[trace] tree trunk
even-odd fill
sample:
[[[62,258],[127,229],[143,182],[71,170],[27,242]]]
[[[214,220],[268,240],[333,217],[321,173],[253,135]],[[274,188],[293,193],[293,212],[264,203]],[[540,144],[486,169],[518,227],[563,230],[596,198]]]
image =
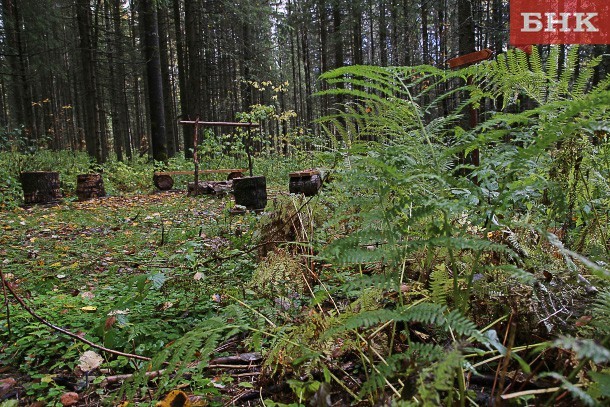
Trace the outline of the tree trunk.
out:
[[[423,53],[422,58],[422,63],[429,64],[430,62],[429,41],[428,34],[429,27],[428,24],[428,14],[429,12],[427,2],[422,1],[421,6],[421,22],[422,44],[422,49]]]
[[[364,63],[363,54],[362,26],[363,22],[362,15],[364,11],[362,5],[361,0],[356,1],[352,1],[351,5],[352,9],[352,63],[355,65],[361,65]]]
[[[186,98],[187,108],[184,113],[188,119],[195,120],[200,114],[199,96],[201,92],[201,71],[200,44],[197,38],[200,36],[199,13],[196,2],[191,0],[185,0],[185,31],[187,64],[188,68],[185,93],[182,97]],[[186,126],[184,129],[185,158],[193,158],[193,142],[194,128],[191,126]]]
[[[121,151],[123,151],[128,159],[132,159],[132,147],[130,138],[129,123],[129,114],[127,98],[127,92],[125,80],[127,76],[124,64],[125,57],[123,39],[123,30],[121,26],[121,7],[122,0],[113,0],[111,8],[111,12],[113,25],[113,49],[115,58],[117,63],[111,68],[115,75],[115,79],[112,85],[114,91],[113,104],[113,128],[115,143],[122,145]]]
[[[178,72],[178,85],[180,109],[179,117],[183,117],[188,111],[188,106],[186,97],[187,93],[186,87],[187,69],[185,63],[185,55],[181,7],[179,0],[173,0],[173,7],[174,29],[176,37],[175,41]],[[179,131],[183,132],[184,153],[186,158],[188,158],[188,152],[189,148],[186,140],[190,137],[186,134],[191,131],[190,140],[192,140],[192,128],[187,128],[180,127]]]
[[[88,154],[96,159],[98,163],[102,162],[101,148],[98,135],[99,131],[99,127],[97,111],[97,97],[95,67],[95,56],[94,47],[91,34],[92,26],[89,4],[89,0],[78,0],[76,5],[78,28],[80,39],[81,75],[81,85],[84,93],[82,97],[84,129],[86,146]]]
[[[388,66],[388,55],[387,51],[388,47],[387,40],[387,32],[386,9],[386,5],[385,1],[381,1],[379,5],[379,42],[380,62],[381,66]]]
[[[166,133],[167,151],[168,157],[173,157],[176,153],[178,147],[175,142],[175,129],[173,117],[173,103],[169,64],[168,29],[168,15],[166,7],[162,6],[158,11],[159,44],[160,64],[164,100],[163,100],[166,129]]]
[[[149,116],[151,128],[151,134],[152,154],[154,160],[164,162],[168,159],[165,118],[163,87],[159,47],[158,16],[155,6],[154,0],[141,0],[141,12],[143,13],[144,31],[144,52],[146,60],[146,68],[149,103]]]
[[[6,58],[10,72],[7,77],[9,85],[9,123],[11,127],[21,125],[31,127],[28,118],[29,105],[28,98],[25,55],[23,51],[21,22],[16,0],[2,0],[2,7],[5,36]]]

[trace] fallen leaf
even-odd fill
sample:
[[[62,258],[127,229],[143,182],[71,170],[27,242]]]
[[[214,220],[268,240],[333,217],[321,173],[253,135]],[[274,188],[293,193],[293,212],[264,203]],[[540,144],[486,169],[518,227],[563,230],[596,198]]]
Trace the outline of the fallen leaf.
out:
[[[106,319],[104,327],[105,331],[106,331],[110,330],[117,320],[118,319],[114,316],[111,316]]]
[[[168,393],[164,399],[156,404],[156,407],[191,407],[191,403],[187,395],[183,391],[179,390],[173,390],[169,393]]]
[[[4,379],[0,379],[0,399],[4,397],[9,391],[15,387],[17,383],[15,379],[13,378],[8,378]]]
[[[93,299],[95,296],[92,292],[88,291],[86,291],[81,293],[81,297],[84,299]]]
[[[68,392],[66,393],[65,393],[61,396],[60,401],[63,406],[71,406],[77,404],[79,400],[79,396],[77,393],[73,392]]]
[[[93,306],[85,306],[80,309],[84,312],[95,312],[97,309],[97,307]]]
[[[578,327],[586,326],[587,325],[591,322],[593,316],[583,315],[575,322],[575,325]]]
[[[89,372],[99,367],[104,360],[100,355],[93,351],[86,351],[80,356],[79,361],[79,368],[84,372]]]

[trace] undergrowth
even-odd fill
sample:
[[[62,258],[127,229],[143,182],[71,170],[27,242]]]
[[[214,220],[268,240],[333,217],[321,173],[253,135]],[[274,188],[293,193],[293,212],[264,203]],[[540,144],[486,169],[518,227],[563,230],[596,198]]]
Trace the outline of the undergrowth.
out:
[[[603,405],[608,402],[610,289],[608,223],[609,205],[608,82],[590,86],[595,60],[579,63],[577,50],[568,53],[565,67],[558,69],[558,50],[544,56],[513,51],[492,61],[455,72],[430,67],[344,67],[321,76],[331,85],[320,97],[340,95],[347,102],[332,116],[321,119],[332,169],[321,192],[310,199],[286,194],[281,175],[310,163],[305,159],[257,157],[254,171],[271,177],[274,191],[267,213],[231,217],[232,199],[149,195],[96,204],[63,203],[61,207],[3,211],[2,252],[10,260],[2,266],[9,282],[48,319],[82,333],[88,339],[150,360],[106,354],[92,386],[80,391],[113,402],[153,403],[171,390],[181,389],[213,406],[261,399],[268,406],[339,405],[558,405],[562,404]],[[42,337],[48,330],[10,300],[11,333],[2,332],[4,359],[31,376],[27,397],[57,403],[57,375],[70,375],[87,345],[60,336]],[[110,162],[104,171],[115,191],[137,191],[141,176],[152,173],[152,165],[133,166]],[[472,130],[461,127],[468,103],[499,108]],[[102,387],[106,374],[130,373],[121,385]],[[224,157],[210,158],[206,166],[238,165]],[[178,158],[163,167],[171,170],[191,167]],[[89,168],[74,155],[73,173]],[[224,362],[238,354],[239,368]],[[479,165],[470,158],[475,150],[481,154]],[[4,162],[7,175],[17,170]]]

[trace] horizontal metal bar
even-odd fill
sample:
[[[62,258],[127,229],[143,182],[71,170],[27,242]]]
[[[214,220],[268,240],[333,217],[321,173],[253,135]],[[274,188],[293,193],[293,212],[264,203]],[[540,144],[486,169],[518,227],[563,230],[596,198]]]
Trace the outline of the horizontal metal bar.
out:
[[[199,170],[198,172],[201,174],[207,174],[228,173],[239,172],[243,173],[247,171],[247,169],[218,169],[214,170]],[[168,176],[175,175],[193,175],[194,171],[185,170],[187,171],[160,171],[154,172],[154,175],[170,175]]]
[[[194,121],[180,121],[179,124],[189,124],[201,126],[206,127],[216,127],[214,126],[221,127],[260,127],[260,123],[252,123],[230,122],[216,122]]]

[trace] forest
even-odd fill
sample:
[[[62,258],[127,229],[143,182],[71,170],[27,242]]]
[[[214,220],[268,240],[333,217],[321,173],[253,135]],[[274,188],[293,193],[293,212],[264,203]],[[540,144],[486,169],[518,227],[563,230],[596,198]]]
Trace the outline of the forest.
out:
[[[610,45],[509,45],[509,0],[54,0],[1,0],[0,29],[0,406],[377,406],[605,406],[610,399]]]

